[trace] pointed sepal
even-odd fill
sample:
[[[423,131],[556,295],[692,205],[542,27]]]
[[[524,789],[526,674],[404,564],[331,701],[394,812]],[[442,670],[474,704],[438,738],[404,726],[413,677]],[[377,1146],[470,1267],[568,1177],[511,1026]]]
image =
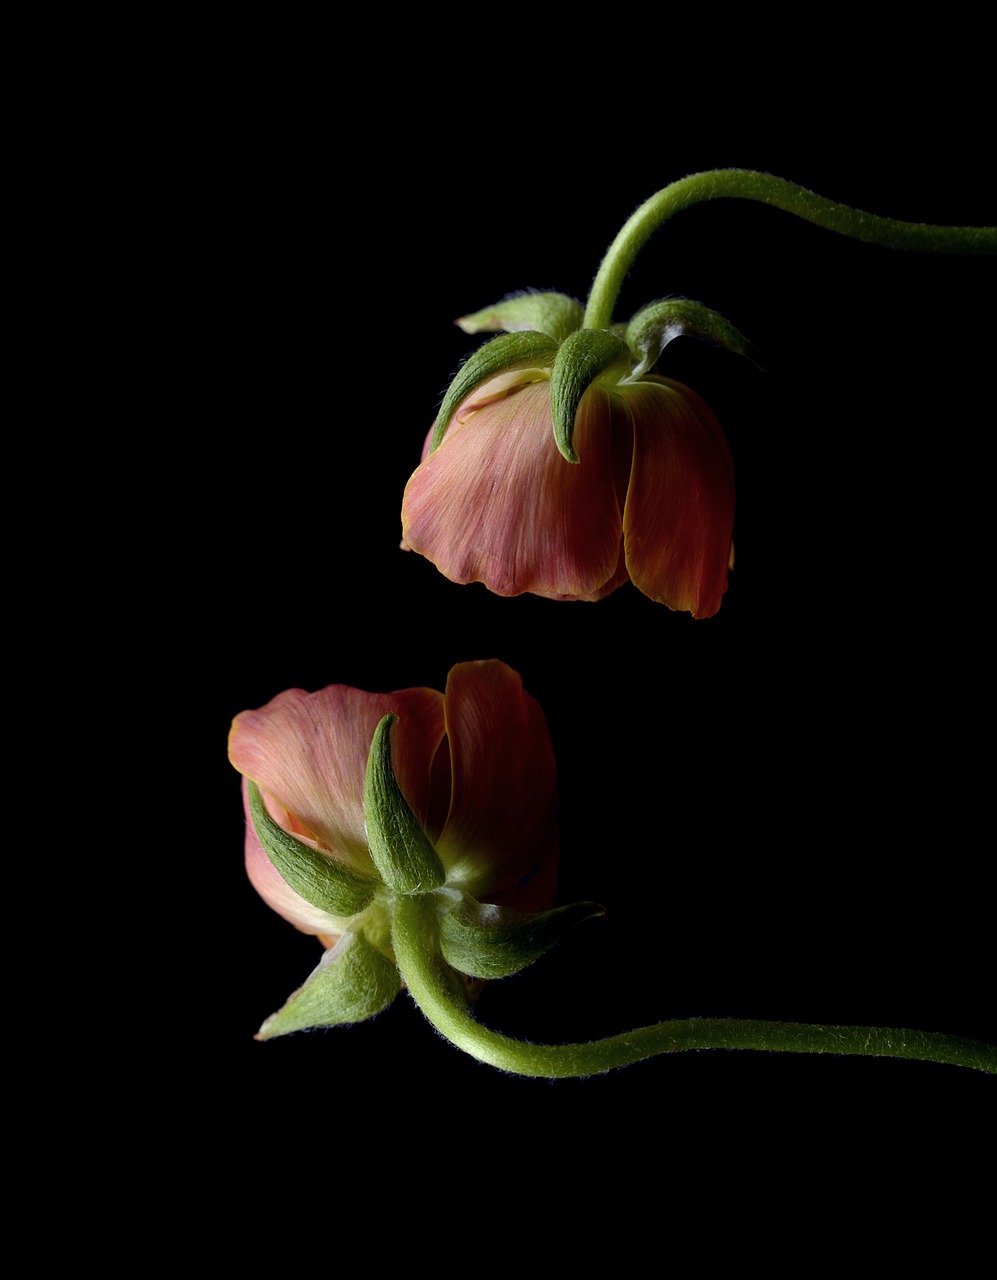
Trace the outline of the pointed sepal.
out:
[[[485,979],[502,978],[518,972],[530,964],[556,943],[568,929],[585,920],[604,913],[604,908],[592,902],[583,902],[528,915],[490,904],[478,903],[467,894],[441,920],[441,949],[446,960],[455,969],[470,976]]]
[[[698,337],[745,357],[757,364],[752,345],[737,329],[717,313],[696,302],[686,299],[674,298],[659,301],[644,307],[633,316],[626,329],[626,341],[637,363],[630,376],[634,379],[640,379],[653,368],[665,346],[675,338],[684,335]]]
[[[455,322],[465,333],[472,334],[490,331],[513,331],[534,330],[559,341],[581,327],[584,311],[581,303],[566,295],[554,292],[527,292],[509,295],[498,303],[470,315],[461,317]]]
[[[574,423],[578,406],[583,396],[593,382],[618,366],[621,376],[630,366],[630,350],[618,336],[603,330],[581,329],[570,335],[558,349],[551,375],[551,397],[554,435],[559,451],[567,461],[575,463],[579,461],[573,446]]]
[[[557,349],[557,342],[545,334],[533,331],[500,334],[471,354],[461,367],[445,395],[438,414],[430,444],[430,454],[438,447],[457,408],[479,385],[500,373],[517,366],[526,367],[533,363],[543,367],[550,367]]]
[[[360,876],[323,855],[281,828],[267,812],[258,784],[247,779],[250,815],[260,844],[286,883],[307,902],[335,916],[348,918],[363,910],[373,898],[378,882]]]
[[[390,714],[383,716],[375,731],[367,761],[364,791],[364,807],[368,846],[374,863],[387,885],[401,893],[427,892],[441,886],[446,878],[443,866],[433,846],[398,785],[391,757],[390,731],[398,716]]]
[[[266,1019],[255,1038],[264,1040],[306,1029],[355,1023],[367,1020],[388,1007],[400,990],[400,977],[394,964],[371,945],[362,934],[345,933],[334,947],[325,952],[318,966],[299,989],[293,993],[281,1009]]]

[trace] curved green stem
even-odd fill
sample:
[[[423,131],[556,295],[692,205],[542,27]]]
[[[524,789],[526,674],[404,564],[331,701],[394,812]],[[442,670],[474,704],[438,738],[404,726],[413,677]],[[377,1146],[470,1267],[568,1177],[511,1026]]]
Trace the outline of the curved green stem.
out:
[[[402,978],[425,1016],[450,1042],[477,1059],[511,1073],[548,1078],[580,1077],[601,1073],[663,1053],[694,1049],[742,1049],[896,1057],[959,1065],[997,1075],[997,1048],[983,1043],[937,1033],[900,1029],[716,1019],[672,1020],[592,1042],[548,1045],[521,1041],[490,1030],[474,1020],[441,955],[436,907],[431,894],[397,898],[392,927],[394,951]]]
[[[824,198],[783,179],[762,173],[744,170],[715,170],[692,175],[667,186],[640,206],[622,227],[603,259],[590,294],[583,321],[585,328],[608,328],[621,286],[640,249],[657,229],[675,213],[695,203],[716,198],[739,198],[753,200],[774,206],[824,228],[860,240],[897,249],[939,253],[968,254],[992,254],[997,252],[997,227],[949,227],[899,221],[870,214]]]

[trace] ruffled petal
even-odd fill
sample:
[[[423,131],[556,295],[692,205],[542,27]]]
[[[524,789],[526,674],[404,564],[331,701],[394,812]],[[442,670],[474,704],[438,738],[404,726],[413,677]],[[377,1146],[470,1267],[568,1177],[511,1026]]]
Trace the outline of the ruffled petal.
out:
[[[310,694],[298,689],[286,691],[258,710],[237,715],[230,734],[229,753],[232,764],[284,808],[283,815],[268,804],[276,820],[293,834],[309,836],[339,860],[361,873],[372,874],[374,868],[367,849],[362,799],[366,764],[375,728],[384,715],[393,711],[400,717],[392,733],[392,759],[401,789],[421,822],[428,823],[431,809],[432,763],[444,733],[443,696],[435,690],[420,688],[375,695],[340,684]]]
[[[463,888],[480,899],[515,906],[524,911],[543,909],[553,904],[558,851],[556,764],[542,708],[524,691],[520,675],[499,661],[461,663],[452,669],[447,682],[446,715],[452,766],[452,795],[449,815],[437,849],[448,871],[448,883]]]
[[[549,379],[545,370],[529,370],[532,381],[524,381],[525,371],[504,375],[484,385],[460,407],[440,447],[419,466],[406,487],[402,508],[403,544],[428,557],[447,578],[462,583],[481,581],[495,594],[511,596],[527,592],[592,598],[617,573],[622,519],[613,476],[611,414],[607,392],[594,386],[579,405],[574,441],[581,463],[569,464],[560,456],[553,438]]]
[[[697,619],[710,616],[718,611],[726,587],[731,551],[735,500],[732,458],[722,431],[710,408],[688,388],[660,377],[614,388],[631,412],[634,430],[633,466],[624,514],[624,541],[630,578],[644,594],[675,609],[691,612]]]

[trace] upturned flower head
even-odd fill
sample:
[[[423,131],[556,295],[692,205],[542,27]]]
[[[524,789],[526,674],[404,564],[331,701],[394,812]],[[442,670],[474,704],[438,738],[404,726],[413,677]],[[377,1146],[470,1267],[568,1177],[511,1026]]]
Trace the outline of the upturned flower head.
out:
[[[304,932],[317,935],[330,950],[307,984],[261,1029],[262,1038],[310,1026],[362,1020],[390,1004],[400,987],[392,943],[392,905],[399,896],[434,895],[455,973],[481,979],[512,972],[535,957],[538,919],[550,938],[579,917],[553,912],[558,846],[555,762],[543,713],[513,670],[498,661],[463,663],[451,669],[445,694],[424,687],[377,695],[337,684],[311,694],[296,689],[282,693],[261,709],[237,715],[230,734],[229,759],[244,776],[247,874],[267,904]],[[524,945],[514,937],[520,921],[530,922]]]
[[[608,330],[580,329],[580,305],[560,295],[538,294],[510,300],[460,322],[470,332],[507,325],[512,331],[482,346],[458,373],[426,442],[421,463],[406,487],[402,510],[403,545],[428,557],[451,581],[481,582],[496,594],[510,596],[528,592],[557,599],[598,600],[630,580],[648,597],[701,619],[719,610],[732,557],[734,490],[732,458],[722,431],[710,408],[689,388],[651,372],[663,346],[678,333],[692,332],[743,351],[747,345],[729,325],[697,304],[674,299],[645,308],[627,325]],[[519,326],[544,323],[548,332]]]

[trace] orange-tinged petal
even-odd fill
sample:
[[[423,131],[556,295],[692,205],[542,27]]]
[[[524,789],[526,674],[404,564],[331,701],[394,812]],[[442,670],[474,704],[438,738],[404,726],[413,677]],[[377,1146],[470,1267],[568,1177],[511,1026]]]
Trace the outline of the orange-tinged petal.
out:
[[[410,689],[387,694],[373,694],[337,684],[312,694],[297,689],[285,691],[259,710],[245,712],[234,719],[228,751],[233,765],[288,811],[282,815],[269,805],[277,821],[294,833],[310,836],[336,859],[364,874],[374,874],[367,847],[362,800],[366,764],[375,728],[385,713],[394,712],[400,717],[392,735],[392,759],[401,790],[421,822],[427,823],[431,809],[431,765],[444,733],[443,696],[431,689]]]
[[[608,581],[594,591],[583,595],[554,592],[533,592],[538,596],[557,601],[573,601],[594,602],[604,598],[631,580],[626,565],[623,542],[621,537],[617,571]]]
[[[464,888],[479,899],[512,905],[526,911],[548,907],[553,903],[558,851],[556,767],[546,720],[537,702],[524,690],[519,674],[499,661],[457,664],[449,674],[446,695],[446,716],[452,766],[452,796],[449,816],[437,847],[448,873],[448,883]]]
[[[735,501],[732,458],[721,428],[709,407],[687,387],[662,378],[652,378],[613,389],[630,409],[634,430],[633,466],[624,515],[624,536],[627,564],[631,579],[643,593],[673,609],[689,611],[698,619],[717,613],[727,584]]]
[[[419,466],[406,487],[402,512],[404,544],[429,558],[451,580],[463,583],[480,581],[496,594],[510,596],[526,592],[594,597],[617,572],[622,520],[612,469],[611,409],[606,391],[593,386],[580,403],[573,441],[581,462],[573,465],[562,459],[553,438],[549,378],[544,370],[530,370],[533,381],[523,382],[524,372],[506,374],[483,385],[459,408],[440,447]]]
[[[624,510],[632,466],[633,444],[633,433],[629,409],[615,396],[609,394],[608,399],[611,415],[612,445],[612,466],[619,510]],[[621,528],[616,572],[596,590],[583,595],[548,592],[534,593],[554,600],[595,602],[607,596],[630,580],[626,563],[625,552]]]

